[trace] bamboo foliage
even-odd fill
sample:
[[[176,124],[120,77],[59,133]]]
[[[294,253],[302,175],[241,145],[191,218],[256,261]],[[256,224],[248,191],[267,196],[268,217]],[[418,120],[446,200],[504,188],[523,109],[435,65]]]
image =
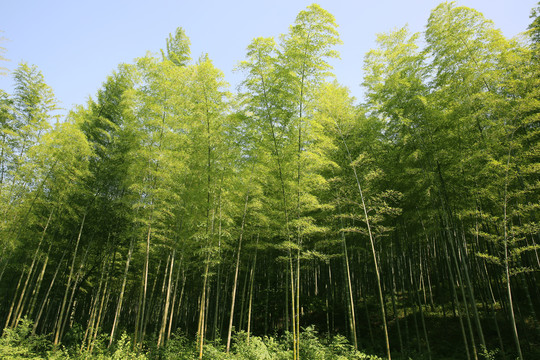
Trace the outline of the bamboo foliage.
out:
[[[236,94],[230,93],[223,74],[205,54],[191,61],[190,41],[182,27],[169,35],[160,56],[149,54],[122,65],[107,78],[93,100],[74,108],[62,123],[55,116],[54,98],[37,68],[22,64],[15,73],[15,93],[0,92],[1,147],[0,152],[0,321],[9,335],[29,319],[34,322],[31,334],[49,334],[57,350],[79,336],[78,351],[88,356],[125,346],[126,334],[132,339],[130,353],[151,351],[153,356],[161,356],[186,338],[193,342],[192,355],[204,359],[221,344],[231,358],[245,346],[268,346],[273,340],[261,340],[258,335],[283,335],[283,350],[292,359],[311,359],[314,329],[342,342],[344,335],[356,350],[367,349],[384,357],[441,358],[450,347],[466,359],[478,359],[498,348],[502,356],[524,358],[539,353],[534,336],[539,330],[538,123],[538,36],[536,11],[528,33],[530,43],[506,38],[478,11],[446,2],[433,9],[423,33],[411,34],[406,27],[376,36],[377,47],[365,55],[362,105],[331,74],[340,41],[334,16],[315,4],[300,12],[287,32],[278,38],[255,38],[248,46],[239,67],[245,77]],[[106,334],[107,350],[102,347],[99,334]]]

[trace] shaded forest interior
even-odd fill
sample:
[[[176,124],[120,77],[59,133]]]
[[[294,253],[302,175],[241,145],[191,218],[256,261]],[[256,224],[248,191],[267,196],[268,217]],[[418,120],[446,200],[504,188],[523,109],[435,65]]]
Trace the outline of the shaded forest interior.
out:
[[[94,358],[277,359],[540,359],[540,247],[540,6],[532,10],[528,31],[510,40],[477,10],[443,2],[432,11],[423,33],[411,33],[406,27],[377,35],[377,48],[367,53],[363,64],[365,97],[359,104],[333,76],[329,62],[338,57],[339,35],[334,17],[315,3],[299,13],[294,24],[279,38],[255,38],[237,68],[245,77],[236,93],[230,92],[223,74],[205,54],[192,61],[189,38],[181,27],[169,36],[160,54],[150,54],[119,66],[105,81],[95,97],[60,120],[54,95],[37,67],[23,63],[12,73],[15,85],[12,95],[0,89],[0,328],[4,328],[0,346],[6,357]]]

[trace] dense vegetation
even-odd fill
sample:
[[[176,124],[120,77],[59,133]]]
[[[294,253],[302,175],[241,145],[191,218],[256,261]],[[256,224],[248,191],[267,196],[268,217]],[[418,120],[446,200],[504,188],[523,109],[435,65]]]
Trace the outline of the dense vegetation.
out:
[[[205,55],[192,62],[189,39],[181,28],[167,38],[165,50],[119,66],[106,80],[94,99],[72,110],[65,120],[57,117],[55,97],[38,68],[22,63],[12,75],[16,85],[12,95],[0,90],[1,147],[0,152],[0,328],[4,328],[0,348],[3,358],[222,359],[363,359],[373,358],[455,359],[540,358],[539,215],[540,201],[540,7],[532,11],[530,28],[520,39],[508,39],[476,10],[444,2],[433,10],[423,34],[411,34],[406,27],[377,36],[378,48],[367,53],[364,63],[365,98],[360,106],[333,77],[328,61],[338,56],[339,35],[333,16],[315,4],[299,13],[294,24],[279,39],[255,38],[238,68],[245,76],[238,93],[230,94],[222,74]]]

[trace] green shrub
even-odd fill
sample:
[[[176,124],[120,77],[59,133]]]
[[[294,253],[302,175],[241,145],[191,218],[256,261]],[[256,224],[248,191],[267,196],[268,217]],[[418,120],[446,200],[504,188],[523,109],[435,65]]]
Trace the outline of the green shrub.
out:
[[[145,360],[146,356],[133,351],[131,342],[127,334],[124,332],[121,337],[116,344],[114,351],[111,355],[110,360]]]
[[[292,350],[288,350],[287,343],[281,339],[277,339],[273,337],[265,337],[264,342],[267,348],[268,352],[272,356],[272,360],[289,360],[293,358]],[[291,338],[291,345],[292,343],[292,336]]]
[[[235,334],[234,341],[234,349],[235,359],[242,360],[273,360],[272,356],[269,352],[267,347],[263,340],[259,337],[255,336],[251,336],[248,343],[247,336],[247,332],[242,331]]]
[[[196,342],[180,334],[174,334],[163,348],[150,347],[142,352],[132,351],[132,344],[128,335],[124,332],[118,341],[109,349],[106,345],[108,336],[104,334],[99,335],[94,343],[92,354],[77,342],[83,329],[75,327],[68,337],[70,346],[53,347],[50,341],[44,336],[31,335],[32,322],[23,318],[15,329],[6,329],[3,336],[0,340],[0,359],[7,360],[30,359],[35,360],[178,360],[198,360],[198,350]],[[287,332],[281,337],[267,337],[251,336],[248,343],[247,333],[242,331],[234,334],[231,352],[227,355],[225,348],[220,339],[209,341],[204,345],[203,359],[208,360],[292,360],[293,356],[292,348],[293,342],[292,334]],[[330,339],[320,336],[314,327],[307,327],[300,335],[300,358],[312,360],[381,360],[378,356],[364,354],[354,349],[344,336],[337,335]],[[485,358],[492,359],[493,353],[486,353]],[[156,339],[150,339],[148,344],[154,344]]]
[[[173,334],[170,340],[166,344],[157,358],[159,359],[190,360],[194,360],[198,359],[196,352],[195,343],[187,338],[186,336],[179,334]]]
[[[331,359],[331,353],[328,348],[324,347],[321,343],[318,336],[318,332],[314,329],[315,328],[311,326],[306,328],[301,332],[300,337],[300,358],[306,359],[319,360],[324,360]]]
[[[214,343],[210,342],[204,345],[203,358],[205,360],[224,360],[235,359],[230,354],[226,354],[225,349],[218,343]],[[198,354],[198,350],[194,353]]]
[[[44,359],[48,350],[51,348],[50,342],[43,336],[37,336],[31,334],[33,323],[29,320],[25,318],[20,320],[16,327],[12,329],[4,328],[4,333],[0,340],[0,352],[3,360],[29,359],[38,360]]]

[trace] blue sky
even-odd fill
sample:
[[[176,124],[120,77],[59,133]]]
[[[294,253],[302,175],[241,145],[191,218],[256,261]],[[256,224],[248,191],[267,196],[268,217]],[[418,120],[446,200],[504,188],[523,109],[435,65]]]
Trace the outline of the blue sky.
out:
[[[260,36],[277,36],[286,32],[298,13],[313,2],[308,0],[231,0],[227,1],[209,0],[156,0],[150,1],[128,0],[63,0],[2,0],[0,15],[0,35],[8,39],[0,44],[8,51],[3,55],[11,61],[0,64],[12,71],[22,61],[37,65],[64,109],[68,110],[75,104],[84,104],[89,96],[93,96],[107,76],[121,63],[130,63],[134,58],[145,55],[146,51],[157,52],[165,46],[165,38],[180,25],[191,39],[193,59],[206,52],[223,72],[233,91],[242,78],[242,74],[232,72],[238,62],[244,59],[246,47],[253,38]],[[361,98],[362,67],[364,54],[375,46],[375,35],[408,24],[412,32],[423,31],[430,12],[440,1],[436,0],[321,0],[316,2],[334,15],[344,44],[339,47],[341,59],[334,62],[334,71],[340,83],[349,87],[353,95]],[[478,9],[510,38],[524,31],[530,22],[529,15],[538,0],[460,0],[458,4]],[[0,88],[12,93],[12,80],[9,76],[0,76]]]

